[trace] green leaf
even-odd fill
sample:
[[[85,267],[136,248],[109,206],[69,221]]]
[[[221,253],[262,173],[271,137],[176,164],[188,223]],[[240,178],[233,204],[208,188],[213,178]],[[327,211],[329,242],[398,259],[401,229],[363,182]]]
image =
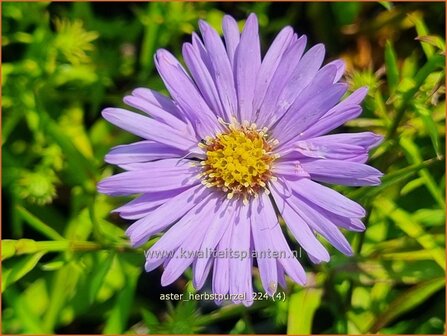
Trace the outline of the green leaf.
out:
[[[442,247],[438,246],[433,238],[410,214],[399,208],[390,200],[384,197],[379,197],[374,201],[375,207],[386,216],[392,219],[399,228],[409,236],[414,239],[425,249],[430,252],[433,260],[437,262],[439,266],[445,270],[446,259],[445,258],[445,253]]]
[[[417,172],[424,180],[427,188],[433,197],[441,208],[445,208],[445,202],[444,197],[442,193],[434,179],[428,170],[424,168]],[[414,143],[410,138],[405,137],[401,137],[399,143],[406,155],[409,161],[414,164],[418,164],[422,163],[422,157],[418,147]]]
[[[89,302],[93,303],[97,296],[98,292],[103,284],[105,278],[112,264],[115,255],[114,253],[110,253],[105,259],[100,261],[100,265],[97,267],[95,267],[95,273],[92,279],[91,279],[89,291]]]
[[[419,103],[415,103],[414,106],[416,111],[421,118],[424,124],[426,130],[430,137],[434,149],[437,156],[440,157],[441,155],[439,137],[438,128],[433,118],[433,115],[429,109],[424,105]]]
[[[40,252],[28,256],[24,256],[13,262],[8,265],[3,264],[2,285],[2,293],[12,284],[18,281],[28,273],[34,269],[34,268],[45,253],[46,252]]]
[[[389,39],[386,43],[385,50],[385,61],[388,84],[390,91],[391,95],[392,94],[396,91],[397,86],[399,83],[399,72],[397,64],[396,54],[392,43]]]
[[[313,317],[320,304],[323,291],[322,289],[314,288],[305,288],[291,295],[290,299],[288,319],[287,334],[310,334],[312,331],[312,327]]]
[[[50,331],[44,328],[39,317],[34,314],[32,310],[25,300],[23,293],[12,287],[6,291],[2,295],[6,303],[13,308],[14,314],[20,321],[21,332],[25,334],[50,334]],[[6,274],[2,273],[3,277]]]
[[[127,329],[127,323],[132,305],[138,277],[135,269],[128,264],[121,258],[119,259],[126,277],[125,284],[121,291],[119,291],[110,314],[107,319],[103,331],[104,334],[123,334]]]
[[[393,8],[393,6],[392,2],[386,1],[379,1],[379,4],[383,6],[383,7],[389,11]]]
[[[406,291],[391,302],[387,308],[376,319],[369,329],[370,333],[377,333],[384,327],[401,315],[416,308],[417,307],[435,293],[445,286],[445,278],[436,278],[419,284]]]
[[[429,34],[428,30],[422,18],[417,15],[410,15],[409,17],[412,22],[414,23],[418,36],[425,36]],[[421,45],[424,52],[428,60],[434,53],[434,49],[432,45],[421,41]]]

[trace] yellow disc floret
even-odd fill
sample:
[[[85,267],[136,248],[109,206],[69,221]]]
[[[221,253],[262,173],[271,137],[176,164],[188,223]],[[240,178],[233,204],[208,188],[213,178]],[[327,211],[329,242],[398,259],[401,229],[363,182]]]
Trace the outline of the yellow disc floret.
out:
[[[209,187],[216,187],[227,193],[229,200],[235,196],[243,198],[244,202],[248,202],[248,196],[255,196],[260,190],[266,190],[266,182],[272,177],[271,172],[272,164],[279,156],[272,153],[273,146],[277,145],[277,141],[273,139],[268,139],[267,129],[258,130],[256,125],[245,122],[241,125],[237,121],[233,120],[231,124],[226,124],[222,121],[226,128],[225,132],[217,134],[214,138],[208,136],[199,146],[206,152],[206,157],[201,163],[203,170],[201,174],[202,180],[205,185]]]

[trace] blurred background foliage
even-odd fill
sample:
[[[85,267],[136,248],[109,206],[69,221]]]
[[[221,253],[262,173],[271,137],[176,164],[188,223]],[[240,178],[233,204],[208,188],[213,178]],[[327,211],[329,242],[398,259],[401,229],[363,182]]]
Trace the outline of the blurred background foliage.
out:
[[[24,3],[2,2],[2,21],[2,323],[3,333],[105,333],[110,334],[133,333],[399,333],[444,334],[445,310],[445,147],[445,3],[350,3],[87,3]],[[170,302],[160,301],[160,293],[194,293],[189,272],[167,289],[160,286],[160,270],[145,274],[143,249],[131,250],[123,231],[130,224],[109,213],[125,200],[98,195],[94,189],[98,180],[113,173],[104,163],[103,156],[112,146],[136,140],[132,136],[109,125],[99,115],[105,106],[123,106],[122,97],[136,87],[148,87],[165,91],[155,71],[152,56],[157,48],[165,47],[180,56],[181,45],[197,27],[197,19],[204,18],[219,30],[223,13],[234,15],[241,23],[250,11],[259,14],[263,51],[283,25],[291,25],[301,34],[307,34],[311,43],[326,43],[328,60],[340,57],[348,64],[346,78],[352,90],[365,84],[370,87],[362,116],[342,128],[347,132],[372,130],[385,136],[385,141],[371,156],[371,164],[386,173],[381,186],[372,188],[337,188],[369,209],[365,234],[347,234],[357,253],[350,259],[330,248],[332,259],[328,264],[313,265],[303,256],[302,261],[308,273],[309,286],[305,288],[289,283],[285,302],[268,300],[256,301],[251,308],[229,304],[219,307],[208,301]],[[255,290],[262,290],[255,270]]]

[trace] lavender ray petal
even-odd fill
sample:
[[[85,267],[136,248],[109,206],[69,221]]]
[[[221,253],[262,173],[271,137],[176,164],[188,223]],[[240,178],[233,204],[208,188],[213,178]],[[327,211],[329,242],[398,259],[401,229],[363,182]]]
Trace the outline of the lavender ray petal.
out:
[[[197,251],[204,253],[204,255],[208,251],[214,251],[216,247],[222,238],[227,228],[228,223],[234,220],[234,214],[235,210],[232,203],[225,199],[220,206],[222,210],[212,219],[199,250]],[[206,258],[200,258],[196,261],[194,275],[199,279],[202,277],[210,256],[208,254]]]
[[[271,191],[279,210],[287,225],[292,232],[295,238],[298,242],[308,254],[321,261],[329,261],[330,257],[327,251],[321,243],[317,239],[312,231],[306,223],[289,204],[289,198],[286,198],[278,192],[279,188],[276,186],[277,182],[271,184]]]
[[[324,93],[316,95],[311,99],[310,99],[294,113],[289,112],[275,126],[272,132],[274,137],[278,139],[280,143],[278,148],[283,148],[289,142],[297,141],[299,138],[301,133],[307,129],[311,125],[318,121],[325,112],[333,106],[335,105],[346,91],[347,87],[345,84],[338,84],[338,83],[329,88]]]
[[[264,57],[261,64],[257,78],[254,96],[254,110],[257,111],[260,107],[264,99],[266,92],[275,72],[278,67],[285,52],[290,45],[293,35],[293,29],[288,26],[281,30],[272,43]]]
[[[234,18],[229,15],[224,15],[222,25],[223,33],[227,52],[230,63],[233,67],[236,49],[240,41],[240,34],[239,30],[238,25]]]
[[[190,221],[191,225],[188,228],[183,230],[183,236],[182,241],[171,260],[167,264],[162,275],[161,280],[162,286],[166,286],[175,281],[196,258],[196,254],[202,242],[209,225],[206,221],[207,218],[213,218],[217,211],[216,206],[220,198],[214,197],[200,207],[197,211],[193,210],[192,211],[196,212],[194,216]],[[180,231],[176,224],[172,229]],[[177,243],[180,239],[176,239]]]
[[[366,215],[366,211],[357,203],[353,201],[334,190],[312,181],[309,179],[300,179],[295,181],[290,181],[290,184],[293,191],[310,202],[338,215],[346,217],[362,218]]]
[[[271,238],[274,250],[278,252],[279,256],[277,260],[278,264],[278,279],[282,281],[280,272],[282,267],[295,282],[303,285],[306,281],[306,275],[304,270],[298,260],[294,257],[286,240],[279,224],[277,216],[271,202],[264,202],[263,214],[265,218],[265,222],[269,223]]]
[[[136,170],[117,174],[104,179],[98,183],[98,191],[105,194],[112,195],[126,195],[138,193],[142,193],[163,191],[179,189],[199,183],[197,176],[201,168],[196,167],[191,167],[188,162],[181,162],[177,159],[167,159],[158,161],[146,163],[144,170]]]
[[[251,121],[252,119],[254,93],[257,75],[261,64],[261,60],[260,43],[258,29],[258,22],[255,14],[251,14],[248,18],[242,32],[240,42],[236,50],[234,64],[235,79],[238,103],[238,112],[239,120],[243,121],[246,120]]]
[[[183,150],[187,150],[197,146],[197,140],[192,137],[189,133],[175,131],[170,127],[158,121],[123,109],[115,108],[107,108],[102,111],[102,116],[111,123],[129,132],[146,139],[151,140]]]
[[[346,122],[353,119],[358,117],[362,112],[362,108],[358,105],[347,105],[340,109],[337,108],[337,112],[332,114],[323,116],[323,117],[308,128],[302,132],[301,136],[296,139],[304,139],[313,138],[325,134],[342,125]]]
[[[213,71],[214,78],[220,97],[223,106],[228,116],[237,116],[237,98],[232,68],[229,59],[222,41],[220,37],[216,31],[204,21],[199,21],[199,25],[202,35],[210,60]]]
[[[195,82],[201,93],[204,99],[213,112],[218,116],[225,117],[226,115],[221,103],[218,92],[211,74],[200,56],[190,43],[185,43],[183,46],[183,57],[193,77]]]
[[[271,121],[275,115],[277,106],[277,101],[280,94],[286,84],[292,73],[291,69],[295,69],[299,63],[307,42],[306,36],[301,36],[298,40],[291,44],[284,53],[278,66],[274,73],[266,91],[265,96],[260,107],[256,109],[257,118],[256,123],[260,126],[264,126]]]
[[[252,207],[251,227],[255,249],[257,253],[257,261],[263,287],[268,294],[272,296],[274,295],[277,289],[278,278],[277,273],[277,264],[276,259],[266,254],[269,250],[274,251],[271,232],[273,227],[280,224],[277,220],[274,222],[267,222],[264,212],[265,207],[269,205],[270,201],[267,195],[263,194],[253,200]]]
[[[116,165],[133,163],[146,162],[163,159],[178,157],[178,158],[183,156],[185,152],[176,148],[160,143],[153,141],[147,140],[145,141],[141,141],[125,145],[120,145],[112,148],[109,153],[105,157],[105,162]]]
[[[251,295],[252,287],[251,288],[252,279],[251,269],[252,265],[252,260],[250,252],[250,214],[249,207],[240,204],[238,209],[239,213],[233,226],[233,227],[230,245],[232,251],[238,251],[249,255],[244,258],[236,258],[234,255],[229,261],[230,276],[229,281],[230,286],[229,291],[230,294],[238,294],[247,293],[249,287]],[[235,299],[234,303],[239,303],[241,302]]]
[[[321,215],[318,211],[312,208],[312,205],[303,200],[299,197],[290,197],[290,203],[295,211],[299,214],[302,219],[314,230],[320,234],[332,244],[336,248],[341,252],[347,255],[351,256],[353,253],[352,249],[349,243],[343,235],[336,226],[332,223],[325,217]]]
[[[197,133],[203,138],[215,133],[219,129],[217,121],[214,114],[210,109],[203,98],[195,85],[187,74],[185,70],[175,57],[166,50],[159,49],[155,56],[155,62],[157,69],[172,97],[185,113],[195,128]]]
[[[188,132],[188,125],[183,121],[179,119],[174,115],[148,102],[143,98],[136,96],[131,95],[124,97],[123,102],[128,105],[146,113],[153,118],[165,124],[170,126],[174,129],[180,132]]]
[[[311,175],[312,179],[326,183],[346,185],[349,186],[355,186],[376,185],[380,184],[380,177],[384,175],[381,172],[374,168],[365,164],[355,162],[331,160],[315,160],[307,162],[302,162],[303,168]]]

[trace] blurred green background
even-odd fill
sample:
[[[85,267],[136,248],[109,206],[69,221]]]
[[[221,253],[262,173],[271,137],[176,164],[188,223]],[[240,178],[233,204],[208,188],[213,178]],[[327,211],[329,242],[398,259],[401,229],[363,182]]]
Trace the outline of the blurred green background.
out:
[[[214,3],[2,3],[2,14],[2,332],[7,334],[82,333],[331,333],[406,333],[445,334],[445,160],[445,3],[439,3]],[[160,287],[161,270],[145,274],[143,249],[132,250],[123,232],[129,224],[109,212],[128,199],[107,197],[96,193],[96,182],[114,171],[103,163],[104,154],[114,145],[132,142],[136,138],[106,123],[99,115],[105,106],[123,106],[122,97],[136,87],[148,87],[166,92],[154,69],[152,56],[157,48],[165,47],[180,56],[181,45],[197,27],[197,19],[204,18],[219,30],[223,13],[232,14],[242,24],[250,11],[259,14],[263,51],[283,25],[291,25],[301,34],[308,34],[310,45],[321,41],[327,45],[327,61],[341,57],[347,62],[348,70],[345,78],[352,90],[366,84],[370,87],[362,116],[343,127],[346,132],[371,130],[386,136],[383,144],[372,153],[370,163],[385,173],[382,185],[374,188],[336,188],[366,207],[369,213],[364,234],[346,233],[357,254],[349,259],[328,246],[333,259],[327,264],[312,265],[304,255],[301,261],[307,270],[310,285],[305,288],[289,283],[285,301],[264,300],[255,302],[251,308],[230,304],[220,308],[210,301],[168,302],[160,300],[160,293],[194,293],[189,271],[170,287]],[[258,273],[254,268],[255,290],[261,290]]]

